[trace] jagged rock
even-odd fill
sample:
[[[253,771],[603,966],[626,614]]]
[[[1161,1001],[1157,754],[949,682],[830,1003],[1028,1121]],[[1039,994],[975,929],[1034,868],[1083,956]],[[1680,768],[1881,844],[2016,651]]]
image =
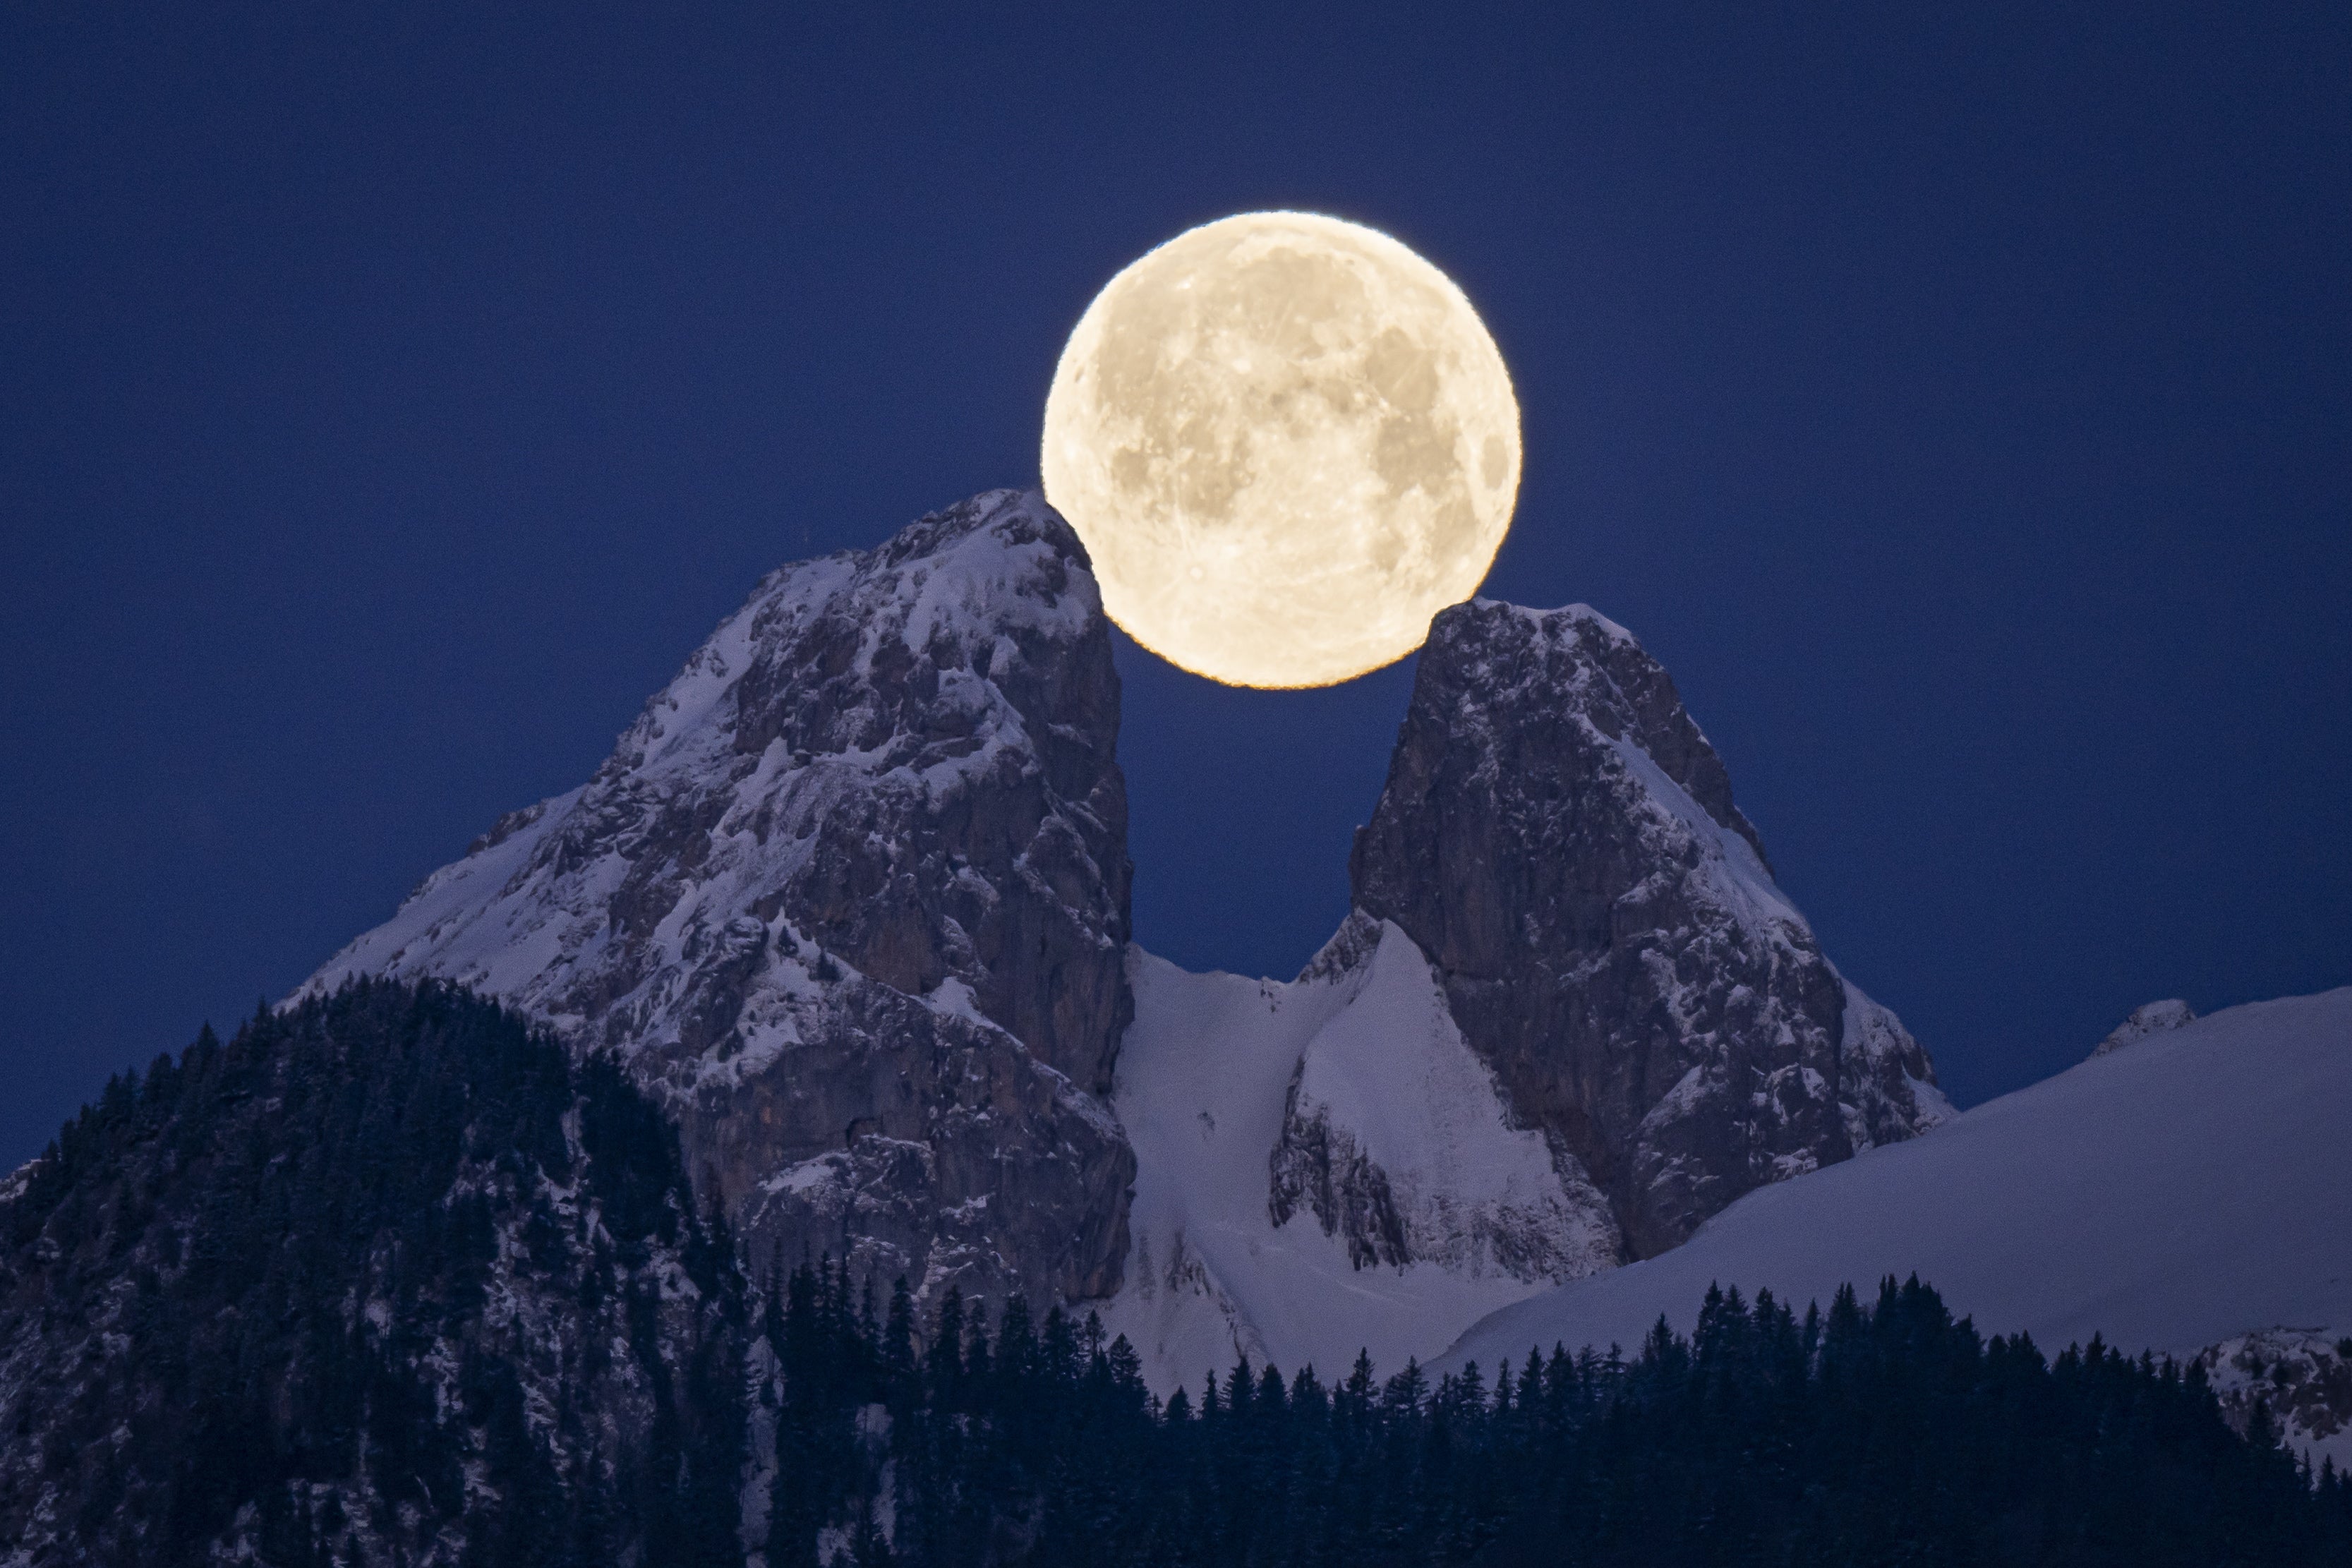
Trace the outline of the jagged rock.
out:
[[[448,976],[546,1019],[580,1047],[614,1049],[679,1120],[697,1187],[726,1203],[757,1258],[830,1251],[888,1277],[904,1270],[929,1302],[952,1283],[985,1298],[1022,1289],[1038,1301],[1106,1294],[1118,1279],[1132,1156],[1103,1103],[1132,1005],[1123,970],[1130,900],[1124,781],[1115,756],[1119,689],[1096,588],[1077,537],[1034,493],[992,491],[915,522],[880,548],[792,565],[771,574],[657,695],[586,786],[509,816],[311,979],[314,991],[352,973]]]
[[[887,986],[846,984],[789,1058],[789,1069],[747,1077],[729,1092],[702,1094],[680,1105],[687,1141],[712,1163],[718,1183],[752,1238],[782,1238],[791,1262],[793,1244],[848,1260],[856,1275],[887,1280],[903,1274],[935,1296],[952,1281],[968,1295],[997,1299],[1019,1285],[1064,1300],[1105,1297],[1118,1287],[1134,1157],[1108,1109],[1039,1064],[1003,1028],[928,1006]],[[770,1163],[776,1149],[817,1151],[777,1168]],[[769,1173],[740,1186],[722,1174]]]
[[[612,1048],[678,1119],[697,1186],[729,1207],[755,1257],[830,1252],[883,1279],[906,1272],[929,1307],[952,1283],[981,1298],[1097,1299],[1138,1269],[1155,1346],[1255,1342],[1344,1276],[1398,1275],[1325,1325],[1408,1353],[1521,1293],[1669,1247],[1742,1191],[1918,1131],[1942,1111],[1926,1057],[1891,1016],[1841,979],[1775,886],[1717,755],[1631,636],[1582,608],[1543,615],[1481,602],[1438,618],[1380,806],[1351,858],[1358,915],[1297,985],[1255,991],[1265,1017],[1232,1016],[1223,977],[1155,980],[1171,1006],[1213,1013],[1134,1030],[1160,1057],[1130,1085],[1117,1058],[1134,1005],[1123,964],[1129,883],[1110,643],[1078,541],[1036,496],[994,491],[915,524],[886,546],[775,573],[651,704],[588,785],[507,817],[312,980],[321,989],[355,972],[457,978],[544,1018],[583,1048]],[[1195,1173],[1160,1179],[1129,1247],[1130,1142],[1106,1101],[1116,1082],[1126,1129]],[[1212,1244],[1210,1228],[1292,1248],[1297,1279]],[[1228,1062],[1210,1083],[1186,1063]]]
[[[2105,1056],[2150,1036],[2177,1029],[2195,1021],[2197,1015],[2188,1002],[2179,999],[2167,999],[2147,1003],[2137,1008],[2093,1050],[2091,1058]]]
[[[1949,1114],[1926,1054],[1891,1015],[1842,979],[1771,876],[1757,831],[1734,805],[1727,769],[1683,707],[1670,677],[1627,632],[1583,605],[1543,613],[1483,600],[1445,610],[1433,622],[1384,790],[1350,857],[1356,909],[1402,928],[1435,965],[1461,1034],[1494,1070],[1517,1122],[1543,1131],[1610,1200],[1628,1258],[1673,1247],[1743,1192],[1914,1134]]]

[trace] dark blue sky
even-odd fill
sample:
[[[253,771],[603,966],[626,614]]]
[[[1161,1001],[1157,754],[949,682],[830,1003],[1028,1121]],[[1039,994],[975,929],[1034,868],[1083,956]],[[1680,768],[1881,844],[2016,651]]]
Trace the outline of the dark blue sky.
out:
[[[1635,629],[1672,669],[1832,958],[1910,1022],[1966,1103],[2067,1065],[2138,1001],[2178,993],[2206,1007],[2352,981],[2352,18],[2344,5],[1903,8],[1568,7],[1206,8],[1140,31],[1104,17],[1138,7],[879,9],[820,26],[799,5],[649,25],[628,7],[302,7],[197,22],[187,6],[12,7],[0,36],[0,1167],[29,1152],[106,1075],[285,990],[505,809],[574,784],[707,630],[778,562],[881,539],[918,513],[991,485],[1034,483],[1038,412],[1065,332],[1112,271],[1185,226],[1254,206],[1320,208],[1393,231],[1462,282],[1511,362],[1526,413],[1527,474],[1517,521],[1486,592],[1540,605],[1585,599]],[[1139,939],[1185,963],[1288,974],[1344,913],[1347,840],[1378,792],[1411,666],[1317,694],[1237,693],[1186,678],[1123,645]]]

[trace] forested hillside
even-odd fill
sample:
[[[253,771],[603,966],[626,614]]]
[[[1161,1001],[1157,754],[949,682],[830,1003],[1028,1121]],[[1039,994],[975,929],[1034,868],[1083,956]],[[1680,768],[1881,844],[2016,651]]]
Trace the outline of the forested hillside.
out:
[[[448,986],[362,982],[276,1016],[263,1011],[224,1045],[208,1031],[180,1057],[117,1080],[63,1132],[0,1210],[0,1563],[176,1564],[247,1557],[265,1563],[714,1563],[730,1560],[744,1439],[745,1297],[730,1241],[696,1217],[671,1127],[608,1063],[578,1064],[517,1016]]]

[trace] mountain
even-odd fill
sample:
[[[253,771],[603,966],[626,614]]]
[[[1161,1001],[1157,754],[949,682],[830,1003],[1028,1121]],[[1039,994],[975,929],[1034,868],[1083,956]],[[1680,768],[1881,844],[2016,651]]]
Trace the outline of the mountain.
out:
[[[1614,1264],[1614,1223],[1591,1191],[1562,1181],[1542,1132],[1513,1126],[1492,1075],[1460,1037],[1427,962],[1396,927],[1353,921],[1297,981],[1286,984],[1223,974],[1196,975],[1139,952],[1133,965],[1138,1013],[1121,1058],[1117,1107],[1139,1157],[1126,1286],[1104,1311],[1106,1325],[1137,1345],[1151,1384],[1162,1394],[1235,1357],[1337,1373],[1365,1349],[1383,1366],[1437,1352],[1468,1322],[1549,1282]]]
[[[943,1298],[1109,1302],[1162,1385],[1213,1345],[1334,1361],[1433,1352],[1480,1314],[1538,1288],[1660,1250],[1745,1191],[1914,1133],[1947,1112],[1926,1056],[1892,1016],[1839,977],[1772,879],[1719,759],[1632,635],[1580,605],[1545,614],[1480,601],[1437,617],[1384,790],[1351,858],[1356,912],[1293,984],[1186,975],[1130,947],[1125,795],[1108,629],[1078,540],[1037,495],[994,490],[917,521],[881,547],[780,569],[698,650],[584,787],[509,816],[314,975],[304,995],[358,974],[454,979],[541,1019],[583,1049],[610,1049],[678,1121],[690,1173],[761,1258],[831,1255],[883,1281],[906,1274],[924,1311]]]
[[[698,1221],[672,1126],[608,1061],[580,1061],[517,1016],[448,986],[363,982],[251,1022],[225,1045],[207,1033],[180,1058],[113,1082],[0,1197],[0,1562],[20,1568],[74,1563],[679,1563],[724,1561],[732,1539],[746,1448],[747,1294],[728,1237]]]
[[[2335,1144],[2352,1110],[2352,991],[2213,1015],[2151,1003],[2069,1075],[1956,1118],[1920,1046],[1824,956],[1663,667],[1602,616],[1474,601],[1436,618],[1383,788],[1350,853],[1351,912],[1292,982],[1189,973],[1134,946],[1111,642],[1079,541],[1035,495],[995,490],[919,521],[880,547],[780,569],[696,652],[584,786],[507,816],[270,1014],[115,1084],[0,1196],[0,1568],[76,1561],[511,1563],[768,1561],[1212,1560],[1269,1553],[1524,1560],[1597,1508],[1615,1562],[1689,1524],[1692,1548],[1978,1542],[1987,1499],[2018,1495],[1992,1455],[2032,1444],[2074,1466],[1996,1534],[2048,1545],[2101,1509],[2188,1559],[2307,1490],[2269,1436],[2352,1459],[2352,1198]],[[1984,1338],[1916,1279],[1864,1304],[1836,1288],[1917,1271],[1986,1330],[2164,1350],[2189,1370]],[[1870,1457],[1927,1412],[1938,1434],[1901,1477]],[[1529,1344],[1640,1343],[1632,1360],[1561,1354],[1501,1373]],[[2171,1527],[2172,1468],[2215,1489]],[[1695,1500],[1748,1488],[1720,1540]],[[2138,1467],[2137,1493],[2102,1483],[2098,1466]],[[1177,1385],[1227,1366],[1193,1411]]]
[[[1239,1352],[1290,1365],[1344,1366],[1362,1346],[1388,1363],[1437,1352],[1479,1310],[1673,1247],[1739,1194],[1915,1135],[1951,1115],[1925,1052],[1893,1016],[1839,974],[1770,874],[1757,832],[1733,803],[1727,768],[1682,705],[1670,677],[1625,630],[1581,605],[1545,613],[1481,600],[1441,613],[1423,650],[1385,787],[1350,858],[1355,912],[1293,984],[1192,975],[1142,957],[1115,1104],[1139,1159],[1128,1284],[1106,1317],[1130,1335],[1160,1388]]]
[[[1530,1345],[1636,1344],[1661,1315],[1684,1327],[1710,1283],[1771,1291],[1784,1302],[1828,1301],[1840,1285],[1917,1275],[1986,1333],[2026,1332],[2051,1349],[2102,1335],[2112,1347],[2199,1360],[2241,1418],[2263,1396],[2298,1444],[2352,1465],[2352,1179],[2347,1179],[2346,1130],[2352,1127],[2352,988],[2222,1010],[2101,1054],[2054,1078],[1971,1110],[1922,1138],[1748,1194],[1667,1255],[1536,1295],[1479,1321],[1445,1354],[1442,1367],[1523,1354]]]
[[[1758,833],[1734,804],[1727,768],[1685,710],[1666,671],[1625,630],[1581,605],[1546,613],[1479,600],[1436,617],[1381,796],[1350,858],[1356,907],[1402,930],[1434,963],[1463,1036],[1495,1072],[1516,1115],[1558,1141],[1562,1159],[1607,1197],[1629,1258],[1669,1249],[1741,1193],[1917,1133],[1950,1114],[1926,1054],[1890,1014],[1841,977],[1771,876]]]
[[[968,1295],[1077,1299],[1107,1295],[1118,1280],[1132,1156],[1104,1100],[1131,1005],[1123,966],[1130,918],[1125,787],[1116,757],[1119,688],[1095,585],[1076,534],[1034,494],[993,490],[918,521],[878,548],[781,568],[692,656],[584,786],[509,816],[317,973],[302,994],[326,993],[351,974],[447,977],[526,1011],[584,1048],[611,1048],[678,1121],[694,1180],[727,1208],[756,1259],[831,1254],[885,1281],[904,1273],[928,1306],[952,1284]]]

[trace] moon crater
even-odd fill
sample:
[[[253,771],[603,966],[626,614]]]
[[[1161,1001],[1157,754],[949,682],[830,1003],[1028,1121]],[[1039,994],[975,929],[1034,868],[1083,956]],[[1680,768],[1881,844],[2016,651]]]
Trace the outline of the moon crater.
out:
[[[1332,684],[1391,663],[1421,645],[1433,614],[1476,590],[1509,524],[1521,466],[1517,408],[1500,353],[1460,289],[1403,244],[1373,230],[1315,214],[1253,213],[1220,220],[1181,235],[1119,272],[1093,301],[1066,344],[1046,404],[1043,459],[1045,491],[1086,542],[1109,616],[1145,647],[1189,670],[1234,685],[1292,688]]]

